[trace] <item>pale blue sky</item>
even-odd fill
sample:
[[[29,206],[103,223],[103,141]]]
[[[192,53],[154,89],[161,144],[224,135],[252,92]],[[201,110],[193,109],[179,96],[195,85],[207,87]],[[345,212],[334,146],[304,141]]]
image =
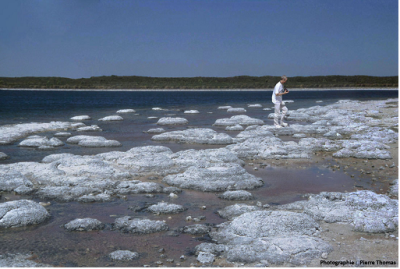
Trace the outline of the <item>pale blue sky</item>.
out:
[[[286,74],[290,76],[341,75],[359,75],[392,76],[398,74],[398,0],[267,0],[263,1],[239,0],[9,0],[0,0],[0,76],[12,77],[23,76],[57,76],[75,78],[108,75],[132,75],[158,77],[186,77],[203,76],[220,77],[244,75],[257,76]]]

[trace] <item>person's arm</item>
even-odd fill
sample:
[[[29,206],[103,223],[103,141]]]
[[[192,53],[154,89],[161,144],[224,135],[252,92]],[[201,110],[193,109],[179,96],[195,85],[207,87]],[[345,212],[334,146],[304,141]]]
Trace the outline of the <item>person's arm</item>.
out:
[[[285,90],[283,93],[276,93],[276,96],[281,96],[286,94],[290,92],[286,89]]]

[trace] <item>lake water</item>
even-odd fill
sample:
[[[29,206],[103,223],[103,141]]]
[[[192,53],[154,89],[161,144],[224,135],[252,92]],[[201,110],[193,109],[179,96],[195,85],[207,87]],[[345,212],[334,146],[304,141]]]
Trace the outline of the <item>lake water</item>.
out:
[[[265,108],[272,108],[271,97],[272,90],[258,91],[187,91],[183,92],[81,91],[32,91],[0,90],[0,125],[35,122],[70,121],[71,117],[79,115],[89,115],[93,120],[83,122],[87,125],[95,124],[102,128],[102,132],[79,133],[90,135],[99,135],[122,142],[122,147],[90,149],[68,144],[50,151],[17,147],[18,141],[12,145],[0,145],[0,150],[11,157],[2,164],[24,161],[39,161],[47,155],[56,153],[93,154],[115,150],[126,151],[133,147],[147,145],[164,145],[176,151],[192,148],[196,149],[220,147],[155,142],[151,141],[151,135],[143,132],[149,129],[160,127],[156,123],[160,117],[185,117],[190,123],[183,127],[162,127],[167,130],[175,130],[196,127],[209,128],[235,136],[240,132],[227,132],[222,128],[211,126],[218,119],[227,118],[238,114],[216,109],[220,106],[242,107],[247,110],[246,115],[263,120],[268,124],[274,123],[266,117],[273,111],[265,111],[260,108],[249,108],[247,104],[260,104]],[[74,219],[89,217],[96,218],[109,225],[118,217],[130,215],[158,220],[165,220],[171,229],[191,224],[185,221],[186,216],[205,216],[206,220],[202,222],[214,224],[225,222],[214,212],[236,202],[219,199],[215,194],[184,190],[176,200],[172,201],[164,194],[158,194],[149,198],[142,195],[128,195],[126,200],[116,198],[113,202],[84,204],[74,202],[70,203],[59,203],[52,200],[50,206],[46,207],[51,214],[51,219],[39,225],[23,228],[0,230],[0,254],[13,253],[34,253],[34,260],[56,266],[142,266],[146,264],[154,266],[156,261],[161,260],[168,266],[174,266],[179,262],[183,266],[188,266],[196,260],[192,253],[193,248],[208,238],[183,234],[176,237],[161,233],[146,235],[125,234],[107,229],[102,231],[84,232],[67,232],[61,226]],[[298,163],[289,167],[279,167],[270,162],[264,169],[254,170],[249,164],[245,167],[248,172],[263,179],[266,185],[250,192],[256,197],[256,201],[273,204],[282,204],[302,199],[303,194],[324,191],[351,191],[355,180],[341,170],[333,171],[326,167],[335,160],[321,160],[318,164],[312,165]],[[375,100],[399,97],[397,90],[327,90],[321,91],[293,91],[284,97],[284,100],[294,100],[286,104],[289,110],[320,105],[327,105],[343,99],[364,100]],[[156,203],[163,200],[183,205],[189,209],[185,212],[174,215],[169,220],[165,215],[157,216],[146,213],[134,213],[129,207],[138,203]],[[141,256],[139,260],[121,263],[112,261],[106,256],[114,250],[129,250],[139,252]],[[102,122],[97,120],[105,116],[116,115],[116,110],[134,108],[137,113],[121,114],[124,120],[120,122]],[[0,198],[0,202],[33,197],[21,197],[6,192]],[[175,263],[169,264],[157,251],[164,247],[166,257],[174,259]],[[184,110],[198,110],[200,114],[185,114]],[[181,255],[187,255],[185,262],[178,259]],[[55,132],[41,134],[51,138]],[[161,111],[151,110],[155,107],[162,107]],[[299,141],[289,137],[281,139]],[[363,177],[354,170],[356,177]],[[203,205],[207,206],[207,210],[200,209]],[[64,143],[67,138],[60,138]]]

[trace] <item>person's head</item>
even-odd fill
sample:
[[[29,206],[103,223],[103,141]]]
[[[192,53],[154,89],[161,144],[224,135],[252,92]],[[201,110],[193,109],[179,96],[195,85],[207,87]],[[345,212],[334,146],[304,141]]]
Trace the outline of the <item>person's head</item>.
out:
[[[282,77],[281,75],[281,80],[279,81],[283,84],[286,83],[287,79],[287,78],[284,74]]]

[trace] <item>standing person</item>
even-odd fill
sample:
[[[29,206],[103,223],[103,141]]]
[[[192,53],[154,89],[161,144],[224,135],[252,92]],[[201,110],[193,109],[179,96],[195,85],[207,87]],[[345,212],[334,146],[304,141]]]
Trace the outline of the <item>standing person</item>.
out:
[[[284,102],[282,100],[282,95],[289,93],[289,92],[284,86],[287,80],[287,76],[282,76],[281,79],[276,85],[273,91],[272,97],[272,101],[275,105],[275,111],[274,124],[276,128],[279,128],[288,126],[288,124],[283,122],[284,117],[288,111],[287,107],[286,107]],[[280,123],[279,125],[278,119],[280,112],[281,109],[282,110],[282,114],[281,116]]]

